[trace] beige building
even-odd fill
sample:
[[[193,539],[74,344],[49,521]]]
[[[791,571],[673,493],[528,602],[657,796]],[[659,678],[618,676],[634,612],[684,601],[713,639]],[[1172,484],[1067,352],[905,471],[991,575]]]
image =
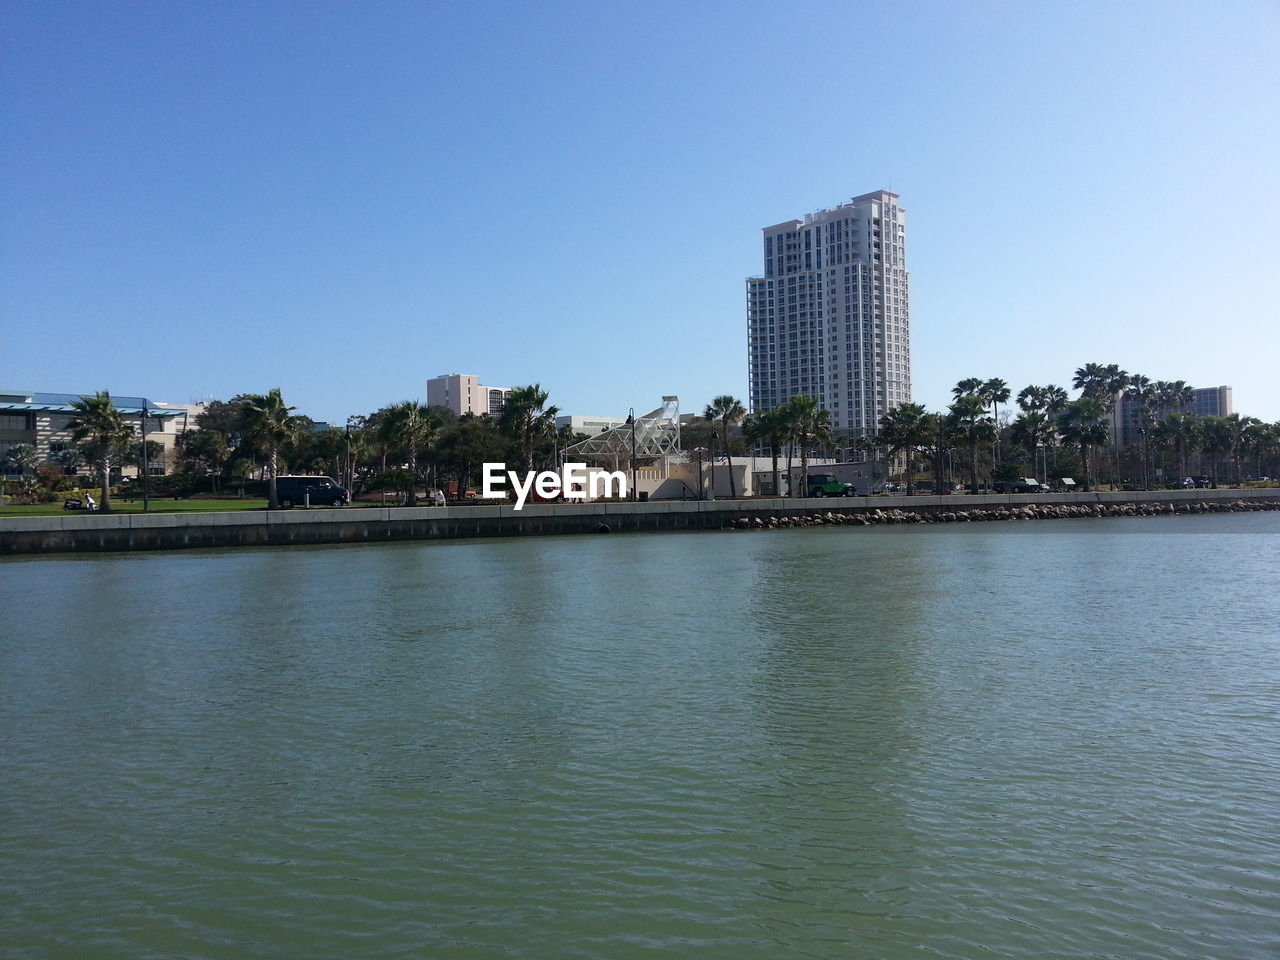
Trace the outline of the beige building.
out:
[[[40,461],[57,460],[57,455],[74,447],[68,424],[74,415],[73,403],[86,395],[0,390],[0,454],[18,445],[31,445]],[[145,428],[147,440],[159,444],[163,452],[147,464],[150,475],[164,475],[174,469],[178,436],[186,429],[194,429],[194,419],[202,405],[186,406],[167,404],[142,398],[112,395],[112,400],[127,424],[131,425],[141,440],[144,410],[146,414]],[[139,471],[134,467],[125,467],[122,475],[136,475]],[[81,466],[80,473],[89,469]]]
[[[427,405],[444,407],[459,415],[470,413],[478,415],[485,414],[497,415],[501,412],[506,394],[510,391],[510,387],[491,387],[480,384],[476,375],[448,374],[429,379],[426,384]]]

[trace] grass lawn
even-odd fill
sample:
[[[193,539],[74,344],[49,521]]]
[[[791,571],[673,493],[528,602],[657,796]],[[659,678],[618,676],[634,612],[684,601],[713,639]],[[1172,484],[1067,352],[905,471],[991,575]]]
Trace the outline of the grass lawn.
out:
[[[171,498],[151,498],[149,508],[149,513],[195,513],[256,510],[266,509],[266,499],[203,499],[175,500]],[[67,516],[89,515],[87,511],[66,511],[60,503],[31,505],[0,505],[0,517],[19,516]],[[112,498],[112,514],[144,512],[142,500],[124,501],[118,498]]]

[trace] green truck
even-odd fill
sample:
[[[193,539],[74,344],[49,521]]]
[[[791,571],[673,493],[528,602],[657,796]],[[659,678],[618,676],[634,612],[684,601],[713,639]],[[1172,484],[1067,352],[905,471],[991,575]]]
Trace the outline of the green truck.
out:
[[[856,495],[853,484],[840,481],[831,474],[811,474],[807,477],[806,486],[806,496],[811,497],[817,497],[836,496],[851,497]]]

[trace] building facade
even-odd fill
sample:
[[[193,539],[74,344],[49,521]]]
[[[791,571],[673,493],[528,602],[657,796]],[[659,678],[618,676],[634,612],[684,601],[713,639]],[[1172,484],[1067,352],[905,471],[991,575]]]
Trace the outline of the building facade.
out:
[[[1227,417],[1233,413],[1232,386],[1218,386],[1193,389],[1193,403],[1183,411],[1197,416]],[[1140,439],[1140,403],[1122,392],[1115,402],[1112,415],[1112,430],[1119,432],[1118,445],[1124,448]],[[1171,411],[1156,410],[1155,414],[1160,417]]]
[[[505,397],[511,388],[505,387],[492,387],[481,385],[475,375],[450,374],[428,379],[426,393],[428,406],[442,406],[459,415],[470,413],[478,415],[485,414],[497,415],[501,413]]]
[[[0,455],[18,445],[32,446],[39,461],[57,460],[59,455],[75,447],[68,424],[76,414],[72,404],[89,395],[0,390]],[[146,440],[159,445],[159,453],[148,461],[148,472],[153,475],[162,475],[173,470],[176,460],[178,437],[183,431],[194,428],[194,417],[201,405],[185,406],[167,404],[142,398],[112,395],[112,400],[126,424],[130,425],[141,440],[144,410],[146,414]],[[138,475],[137,467],[116,465],[123,475]],[[91,473],[90,465],[80,465],[78,473]]]
[[[583,434],[590,437],[599,435],[608,430],[619,427],[626,423],[626,418],[617,417],[570,415],[562,415],[555,418],[556,429],[567,427],[575,434]]]
[[[830,410],[835,431],[856,436],[873,435],[884,412],[911,399],[910,294],[905,249],[905,213],[896,194],[882,190],[858,196],[838,206],[763,229],[764,275],[747,279],[750,406],[755,412],[767,411],[801,394],[817,397],[822,408]]]

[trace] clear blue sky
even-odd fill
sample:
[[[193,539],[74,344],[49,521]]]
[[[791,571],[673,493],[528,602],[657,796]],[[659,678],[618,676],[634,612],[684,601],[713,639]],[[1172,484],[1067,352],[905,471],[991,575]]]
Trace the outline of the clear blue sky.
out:
[[[300,413],[334,421],[423,393],[428,376],[459,371],[505,387],[539,380],[565,412],[609,415],[653,408],[667,392],[695,411],[720,392],[746,397],[745,277],[761,271],[760,228],[884,186],[900,194],[908,211],[915,400],[941,409],[955,380],[970,376],[1069,386],[1073,369],[1091,361],[1200,386],[1232,384],[1238,411],[1280,420],[1280,6],[1273,2],[631,3],[5,2],[0,10],[0,388],[111,392],[177,402],[279,388]]]

